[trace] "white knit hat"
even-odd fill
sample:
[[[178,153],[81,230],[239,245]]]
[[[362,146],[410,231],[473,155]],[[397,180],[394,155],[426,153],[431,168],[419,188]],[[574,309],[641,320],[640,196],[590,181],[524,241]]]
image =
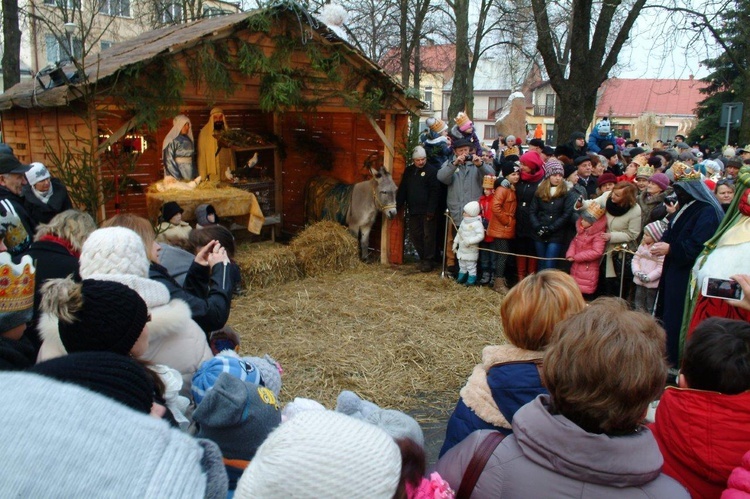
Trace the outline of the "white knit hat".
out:
[[[412,158],[415,159],[422,158],[426,158],[426,152],[423,146],[418,145],[413,149]]]
[[[390,436],[375,426],[332,411],[308,411],[300,414],[280,426],[268,436],[243,474],[236,488],[235,498],[239,499],[261,497],[265,499],[274,498],[303,497],[315,498],[324,497],[391,499],[394,495],[400,479],[401,469],[401,455],[398,446]]]
[[[132,230],[121,227],[109,227],[95,230],[89,237],[83,245],[80,258],[79,267],[80,276],[84,279],[107,280],[119,282],[129,287],[138,293],[150,309],[170,302],[170,295],[166,285],[148,278],[150,264],[143,242],[139,235]]]
[[[48,170],[42,163],[38,162],[30,162],[31,169],[25,173],[28,183],[32,186],[41,181],[50,178],[50,174]]]
[[[479,215],[480,211],[480,207],[478,202],[476,201],[471,201],[464,206],[464,211],[467,215],[471,217],[475,217]]]

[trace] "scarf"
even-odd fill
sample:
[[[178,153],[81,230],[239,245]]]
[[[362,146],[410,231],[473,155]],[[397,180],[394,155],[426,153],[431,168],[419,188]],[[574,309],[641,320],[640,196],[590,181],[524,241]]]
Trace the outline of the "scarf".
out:
[[[614,217],[618,217],[622,216],[628,212],[632,207],[628,206],[622,206],[615,203],[609,195],[606,202],[606,212]]]
[[[543,178],[545,173],[543,168],[538,168],[535,172],[531,173],[520,171],[521,180],[532,183],[540,182]]]
[[[32,186],[31,191],[35,196],[38,199],[46,205],[49,201],[53,193],[53,187],[50,183],[50,189],[46,192],[41,192],[36,189]]]
[[[73,257],[80,258],[80,251],[77,251],[68,240],[56,236],[50,235],[45,235],[40,237],[37,241],[43,242],[41,241],[51,242],[63,246]]]

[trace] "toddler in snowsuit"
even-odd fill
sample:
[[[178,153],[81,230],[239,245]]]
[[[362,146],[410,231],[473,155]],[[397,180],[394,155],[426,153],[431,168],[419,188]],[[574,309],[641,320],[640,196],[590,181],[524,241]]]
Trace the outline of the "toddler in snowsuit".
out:
[[[632,260],[633,281],[636,285],[634,303],[635,309],[649,314],[653,312],[664,260],[664,256],[653,256],[650,251],[653,244],[660,241],[666,228],[664,222],[660,220],[649,224],[644,227],[643,238]]]
[[[460,284],[466,283],[467,286],[475,285],[477,280],[477,263],[479,256],[479,244],[484,238],[485,232],[480,215],[480,207],[478,201],[473,201],[466,204],[463,211],[463,219],[458,229],[452,248],[457,256],[459,264],[459,273],[456,281]]]

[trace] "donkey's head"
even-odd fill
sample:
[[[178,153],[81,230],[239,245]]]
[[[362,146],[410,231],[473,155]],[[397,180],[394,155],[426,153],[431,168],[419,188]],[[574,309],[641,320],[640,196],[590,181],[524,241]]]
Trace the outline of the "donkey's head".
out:
[[[377,209],[383,213],[388,219],[392,219],[397,215],[396,202],[397,186],[393,180],[391,175],[383,166],[377,170],[371,167],[370,170],[376,183],[373,189],[373,196]]]

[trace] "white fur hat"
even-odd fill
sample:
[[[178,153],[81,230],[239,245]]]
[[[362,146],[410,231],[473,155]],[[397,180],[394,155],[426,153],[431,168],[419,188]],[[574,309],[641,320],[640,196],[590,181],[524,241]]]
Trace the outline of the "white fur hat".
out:
[[[139,235],[132,230],[121,227],[112,227],[95,230],[83,245],[80,258],[80,276],[85,279],[92,274],[117,274],[134,275],[140,277],[148,277],[149,267],[149,262],[144,244]]]
[[[467,215],[471,217],[475,217],[479,215],[480,211],[480,207],[478,202],[477,201],[473,201],[468,203],[464,206],[464,211]]]
[[[243,474],[237,486],[234,498],[339,497],[359,497],[391,499],[394,495],[400,479],[401,469],[401,453],[395,441],[386,433],[373,425],[333,411],[306,411],[282,424],[268,436]]]

